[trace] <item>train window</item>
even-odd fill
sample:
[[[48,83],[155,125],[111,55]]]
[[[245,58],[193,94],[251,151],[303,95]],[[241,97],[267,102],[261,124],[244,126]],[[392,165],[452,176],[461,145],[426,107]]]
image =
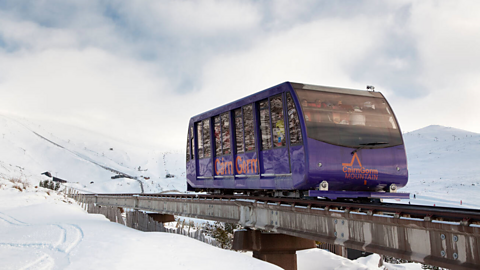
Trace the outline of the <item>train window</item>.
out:
[[[193,128],[191,125],[190,130],[190,139],[191,151],[192,159],[195,159],[195,148],[194,137]]]
[[[294,102],[290,93],[287,93],[287,104],[288,116],[289,126],[290,144],[293,145],[298,143],[302,143],[302,137],[299,119],[297,111]]]
[[[241,109],[237,109],[234,111],[235,119],[235,125],[236,145],[236,149],[237,153],[243,153],[244,151],[244,143],[243,128],[243,124],[242,113]]]
[[[205,119],[207,120],[203,120],[203,138],[204,152],[204,156],[205,158],[210,157],[211,153],[210,140],[210,119]]]
[[[190,144],[189,131],[187,134],[187,140],[186,155],[186,161],[188,162],[190,159]]]
[[[228,112],[221,115],[221,124],[222,138],[223,154],[230,154],[230,129],[229,112]]]
[[[244,121],[245,141],[245,150],[248,151],[254,151],[255,149],[255,144],[254,127],[253,106],[252,104],[243,107]]]
[[[261,134],[262,146],[262,150],[266,150],[271,148],[272,146],[271,138],[270,121],[270,113],[268,109],[268,101],[267,99],[259,102],[260,112],[259,111],[260,119],[260,126]]]
[[[202,131],[202,122],[199,122],[195,125],[197,126],[197,130],[198,148],[198,158],[203,158],[203,148]]]
[[[214,116],[214,126],[215,144],[215,152],[216,156],[220,156],[222,154],[221,141],[221,129],[220,116],[216,116],[215,118]]]
[[[307,127],[307,137],[328,143],[350,147],[376,148],[393,146],[402,144],[402,138],[395,119],[389,107],[384,98],[380,97],[345,94],[316,91],[300,89],[295,89],[300,100]]]
[[[285,132],[284,122],[283,101],[282,94],[275,96],[270,99],[271,111],[273,137],[274,147],[281,147],[286,145]]]

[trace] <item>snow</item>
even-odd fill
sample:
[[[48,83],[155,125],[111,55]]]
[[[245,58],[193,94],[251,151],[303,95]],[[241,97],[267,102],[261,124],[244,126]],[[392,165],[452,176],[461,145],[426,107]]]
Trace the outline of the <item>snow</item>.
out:
[[[173,190],[186,191],[185,166],[185,156],[183,146],[179,146],[180,151],[163,151],[153,148],[141,148],[132,143],[68,125],[41,120],[34,120],[8,115],[0,115],[0,218],[0,269],[7,269],[136,269],[155,265],[185,269],[217,269],[221,268],[242,269],[275,269],[279,268],[237,252],[223,250],[183,236],[165,233],[149,233],[137,231],[109,221],[102,215],[88,214],[73,201],[56,192],[37,187],[39,182],[49,178],[40,174],[47,171],[58,177],[69,181],[68,185],[87,192],[102,193],[118,192],[133,193],[140,192],[140,182],[147,193],[168,192]],[[479,208],[480,203],[475,200],[480,188],[480,167],[476,165],[480,148],[480,134],[441,126],[431,126],[404,134],[409,166],[409,184],[400,191],[415,194],[409,201],[413,204]],[[312,249],[298,252],[298,269],[421,269],[420,264],[386,264],[378,268],[379,256],[375,254],[353,261],[335,255],[324,250]],[[111,178],[120,172],[133,178]],[[173,174],[174,178],[167,178],[166,174]]]
[[[409,173],[409,183],[399,191],[412,193],[410,200],[411,204],[434,205],[438,206],[472,208],[480,208],[478,197],[480,190],[480,166],[478,166],[480,149],[480,134],[448,127],[434,125],[404,134],[404,138],[407,154]],[[409,203],[405,199],[402,203]]]
[[[43,120],[35,120],[35,123],[27,119],[9,115],[0,115],[0,150],[0,175],[23,177],[38,183],[41,179],[40,173],[48,171],[54,176],[69,181],[72,187],[97,193],[110,193],[114,192],[137,193],[141,191],[139,181],[143,184],[145,192],[159,192],[171,190],[186,190],[184,151],[172,152],[162,152],[158,150],[146,149],[99,134],[64,124],[54,123]],[[136,179],[123,178],[111,179],[111,177],[117,175],[113,170],[131,176]],[[175,178],[166,178],[167,173],[175,175]]]
[[[243,253],[220,249],[182,235],[154,232],[141,232],[107,220],[103,215],[89,214],[73,201],[62,194],[27,184],[16,184],[4,179],[0,179],[0,253],[1,269],[148,269],[155,265],[168,269],[222,269],[226,268],[234,270],[247,269],[281,269],[276,266],[256,259]],[[384,269],[384,267],[378,267],[379,255],[373,255],[353,261],[338,256],[324,250],[312,249],[298,252],[298,270],[321,269],[347,269],[351,270]],[[408,267],[391,265],[387,269],[421,269]],[[16,189],[14,185],[21,186],[23,192]],[[419,264],[411,264],[415,267]]]
[[[31,186],[21,192],[13,187],[13,183],[6,180],[0,180],[1,185],[0,194],[0,253],[1,269],[132,269],[149,268],[153,265],[158,265],[170,269],[219,269],[228,266],[232,269],[280,269],[275,266],[253,258],[247,258],[240,253],[217,248],[181,235],[164,233],[142,232],[134,230],[119,224],[110,222],[102,215],[88,214],[79,206],[71,200],[60,194]]]
[[[353,261],[336,255],[325,250],[315,249],[297,251],[298,266],[297,264],[298,269],[305,270],[315,270],[319,269],[319,265],[321,265],[322,269],[349,269],[361,270],[372,269],[384,269],[378,267],[379,259],[381,258],[377,254],[367,257],[366,260],[360,261]]]

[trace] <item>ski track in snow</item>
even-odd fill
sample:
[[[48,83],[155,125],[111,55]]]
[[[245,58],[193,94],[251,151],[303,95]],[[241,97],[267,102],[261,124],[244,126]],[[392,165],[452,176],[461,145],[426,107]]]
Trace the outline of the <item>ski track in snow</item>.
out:
[[[0,244],[1,253],[9,252],[18,255],[18,254],[33,253],[37,255],[33,261],[18,264],[6,269],[20,269],[24,270],[31,269],[63,269],[70,264],[70,252],[83,240],[84,236],[82,229],[78,226],[73,224],[31,224],[20,221],[10,216],[0,212],[0,228],[6,226],[2,230],[4,235],[0,234]],[[17,230],[26,231],[24,239],[8,239],[8,235],[5,235],[10,231],[19,231]],[[58,240],[55,242],[44,241],[39,233],[45,232],[45,231],[56,236]],[[53,238],[48,235],[49,238]]]

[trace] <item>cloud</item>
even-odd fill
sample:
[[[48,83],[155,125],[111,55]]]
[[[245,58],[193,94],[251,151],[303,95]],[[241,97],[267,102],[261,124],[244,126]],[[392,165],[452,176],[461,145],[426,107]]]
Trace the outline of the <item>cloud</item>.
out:
[[[0,111],[60,120],[105,133],[114,134],[126,140],[153,145],[183,148],[188,120],[192,116],[287,80],[322,85],[362,89],[368,84],[372,84],[386,95],[406,131],[432,124],[442,124],[480,132],[475,115],[480,115],[475,102],[479,97],[477,89],[480,67],[480,22],[475,13],[479,4],[470,2],[425,1],[352,1],[346,2],[306,1],[301,4],[284,1],[265,2],[251,1],[153,1],[141,0],[124,2],[102,1],[51,1],[29,2],[4,0],[0,4]]]
[[[416,59],[421,64],[421,68],[416,70],[415,79],[422,84],[424,88],[428,90],[428,95],[416,100],[409,100],[408,97],[394,98],[397,115],[403,124],[409,131],[432,124],[437,124],[456,127],[480,133],[480,125],[473,115],[480,115],[480,107],[476,104],[480,97],[480,92],[478,91],[480,68],[480,53],[477,48],[480,47],[480,21],[475,13],[480,7],[480,3],[465,1],[456,2],[440,1],[413,2],[408,28],[417,52]]]
[[[373,42],[374,31],[369,31],[365,34],[366,30],[371,29],[371,23],[365,19],[359,18],[352,24],[336,19],[318,21],[300,25],[288,31],[268,36],[260,40],[248,50],[241,53],[221,54],[212,59],[206,66],[204,70],[203,81],[204,89],[224,89],[218,94],[226,99],[230,96],[240,97],[246,95],[245,91],[258,91],[258,85],[266,88],[285,81],[295,81],[314,84],[351,86],[355,85],[344,70],[360,59]]]
[[[457,3],[443,2],[421,2],[417,4],[413,14],[411,29],[415,36],[420,54],[421,60],[425,66],[425,75],[430,83],[440,83],[446,85],[463,80],[464,76],[469,76],[473,73],[478,74],[480,70],[479,62],[480,58],[480,22],[477,11],[480,9],[480,3],[461,1]]]
[[[241,1],[228,1],[208,0],[206,1],[147,1],[131,2],[131,7],[136,7],[136,20],[146,26],[145,29],[154,30],[159,29],[163,35],[178,36],[198,37],[207,38],[214,35],[236,33],[251,29],[258,24],[260,17],[258,11],[252,3]]]
[[[158,115],[167,115],[169,109],[157,106],[153,101],[159,101],[167,99],[172,95],[169,89],[167,80],[161,76],[161,72],[155,73],[155,69],[145,63],[127,59],[123,59],[104,51],[93,48],[82,50],[47,50],[36,53],[23,54],[18,57],[0,55],[0,60],[4,65],[9,67],[1,84],[2,97],[9,102],[2,103],[2,111],[20,111],[25,114],[68,122],[73,121],[84,127],[89,126],[101,130],[105,133],[115,132],[121,137],[125,135],[130,138],[134,137],[142,125],[146,118],[154,119]],[[157,129],[152,122],[151,128]],[[153,140],[154,134],[148,138]]]

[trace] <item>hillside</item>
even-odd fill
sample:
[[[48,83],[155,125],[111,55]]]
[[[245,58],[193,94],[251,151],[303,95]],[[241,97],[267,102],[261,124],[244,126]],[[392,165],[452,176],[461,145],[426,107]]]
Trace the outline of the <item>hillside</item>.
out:
[[[0,145],[0,176],[18,177],[27,179],[33,183],[38,183],[42,178],[41,173],[48,171],[54,176],[71,182],[73,187],[94,192],[140,192],[140,182],[144,185],[144,192],[160,192],[170,190],[185,190],[184,152],[163,152],[159,149],[144,149],[100,134],[64,124],[38,120],[33,121],[23,118],[5,115],[0,115],[0,128],[1,132]],[[166,178],[167,174],[173,174],[175,178]],[[112,180],[113,175],[119,177]]]
[[[478,194],[480,194],[480,166],[478,165],[480,161],[480,134],[453,128],[440,126],[436,125],[432,125],[421,129],[404,134],[404,140],[406,145],[409,173],[409,182],[405,188],[401,189],[402,192],[410,192],[416,195],[416,200],[411,203],[431,204],[450,206],[460,206],[460,201],[462,201],[462,206],[480,208],[480,202],[478,202]]]
[[[77,204],[63,195],[44,189],[18,183],[13,184],[6,180],[0,178],[0,269],[11,270],[24,269],[150,269],[156,264],[168,269],[222,269],[228,267],[233,270],[248,269],[281,269],[273,265],[236,252],[217,248],[182,235],[165,233],[141,232],[116,223],[111,222],[102,215],[88,214]],[[204,260],[208,263],[198,263]]]

